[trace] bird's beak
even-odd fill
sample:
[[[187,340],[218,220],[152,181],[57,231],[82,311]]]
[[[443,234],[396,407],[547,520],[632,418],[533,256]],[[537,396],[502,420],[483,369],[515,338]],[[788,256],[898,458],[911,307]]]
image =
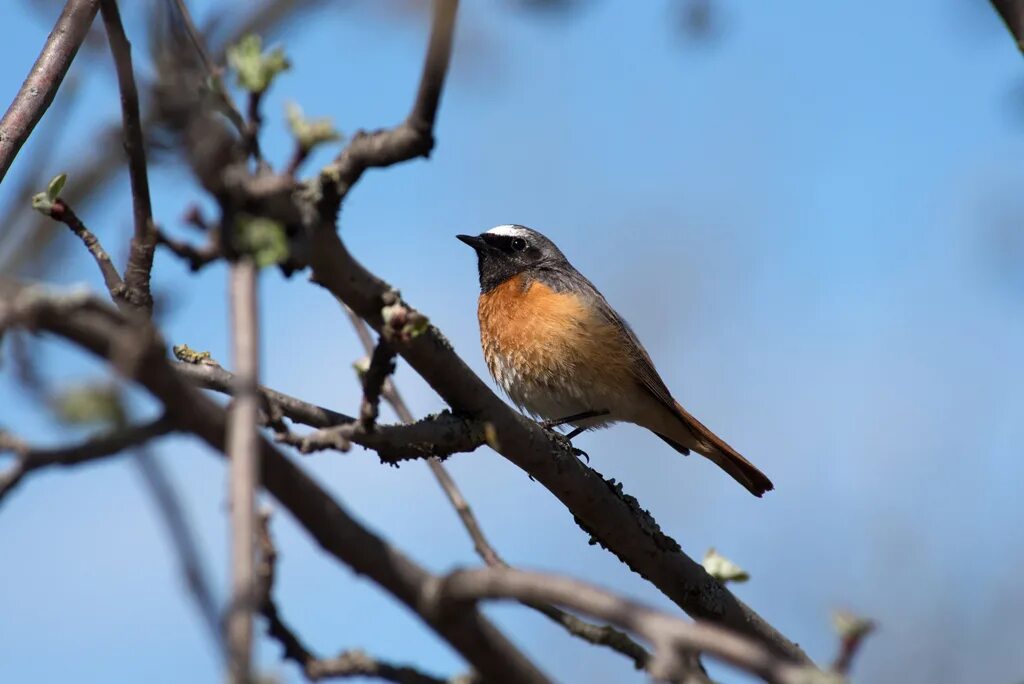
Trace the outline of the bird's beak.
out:
[[[456,238],[473,248],[474,250],[479,251],[489,246],[487,244],[481,237],[459,234],[461,235],[456,235]]]

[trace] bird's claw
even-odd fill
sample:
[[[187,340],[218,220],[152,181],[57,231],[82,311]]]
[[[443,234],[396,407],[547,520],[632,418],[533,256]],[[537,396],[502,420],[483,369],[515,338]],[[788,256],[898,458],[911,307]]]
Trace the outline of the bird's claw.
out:
[[[573,446],[572,445],[571,449],[573,453],[577,458],[584,458],[586,462],[589,466],[590,459],[589,455],[583,450]]]

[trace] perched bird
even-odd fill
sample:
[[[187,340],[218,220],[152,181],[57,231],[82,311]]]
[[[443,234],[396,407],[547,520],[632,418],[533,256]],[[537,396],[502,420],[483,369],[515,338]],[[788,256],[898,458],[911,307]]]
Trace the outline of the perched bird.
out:
[[[477,254],[481,293],[478,312],[483,353],[491,374],[516,405],[553,425],[569,423],[575,427],[569,438],[587,429],[604,427],[616,422],[629,422],[647,428],[682,454],[695,451],[710,459],[757,497],[774,488],[771,480],[690,414],[672,396],[634,332],[590,282],[574,268],[551,240],[534,230],[518,225],[501,225],[477,236],[457,235],[458,239],[474,248]]]

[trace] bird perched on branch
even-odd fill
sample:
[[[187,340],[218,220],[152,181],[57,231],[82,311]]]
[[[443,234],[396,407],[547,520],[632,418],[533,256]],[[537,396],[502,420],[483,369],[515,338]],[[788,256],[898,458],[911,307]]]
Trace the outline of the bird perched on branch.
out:
[[[580,274],[552,241],[536,231],[519,225],[502,225],[476,236],[458,235],[458,239],[474,248],[477,254],[481,293],[478,308],[482,347],[489,372],[516,405],[547,421],[547,427],[570,423],[575,429],[568,435],[570,439],[584,430],[627,421],[645,427],[684,455],[695,450],[719,466],[757,497],[774,487],[764,474],[684,409],[670,393],[635,334],[590,281]]]

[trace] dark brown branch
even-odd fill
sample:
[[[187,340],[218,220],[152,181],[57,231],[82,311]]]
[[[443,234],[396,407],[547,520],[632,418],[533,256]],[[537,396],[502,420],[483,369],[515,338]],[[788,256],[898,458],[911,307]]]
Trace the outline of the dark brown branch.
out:
[[[614,481],[607,481],[594,470],[581,464],[563,441],[509,408],[468,368],[437,329],[430,326],[425,332],[408,340],[393,342],[400,355],[423,377],[456,412],[491,423],[497,438],[495,449],[539,481],[567,506],[583,529],[692,616],[711,621],[762,641],[776,652],[800,664],[810,662],[802,650],[734,596],[682,550],[676,541],[663,533],[653,518]],[[311,253],[314,279],[379,331],[383,329],[382,307],[384,299],[393,289],[368,271],[351,256],[333,229],[327,226],[314,232]]]
[[[541,602],[554,603],[614,624],[641,637],[655,648],[654,660],[649,667],[655,679],[670,679],[678,669],[680,660],[695,652],[700,652],[771,682],[781,684],[805,684],[821,672],[806,666],[796,665],[772,652],[761,643],[707,623],[689,623],[581,581],[551,574],[520,571],[507,568],[456,571],[443,578],[424,601],[443,614],[447,606],[461,602],[473,602],[483,599],[512,599],[524,602]]]
[[[41,52],[14,100],[0,121],[0,183],[2,181],[18,153],[50,105],[91,26],[99,5],[99,0],[68,0]]]
[[[1006,25],[1012,35],[1019,50],[1024,54],[1024,0],[991,0],[994,7]]]
[[[350,189],[368,168],[384,167],[421,156],[429,156],[434,144],[433,127],[449,65],[458,0],[433,0],[431,34],[415,101],[406,120],[395,128],[371,132],[359,131],[335,161],[322,172],[322,177],[330,180],[325,185],[323,210],[325,214],[333,216]]]
[[[258,416],[260,403],[258,390],[259,354],[257,288],[258,269],[250,257],[242,257],[232,265],[230,279],[231,324],[233,357],[237,368],[235,396],[228,413],[226,453],[230,461],[230,491],[232,547],[232,600],[226,626],[230,661],[229,680],[235,684],[248,684],[252,678],[253,615],[256,607],[255,553],[256,523],[256,497],[259,486]]]
[[[210,239],[208,243],[199,247],[194,246],[186,242],[178,240],[167,235],[162,231],[156,228],[156,243],[165,247],[176,256],[186,261],[191,271],[196,272],[200,270],[205,266],[221,258],[224,255],[219,242],[220,230],[214,230],[209,233]]]
[[[49,212],[50,217],[66,225],[84,244],[96,262],[101,272],[107,289],[113,301],[120,307],[130,304],[125,297],[125,284],[108,254],[103,248],[97,237],[89,230],[69,205],[59,198],[53,202]]]
[[[364,431],[368,432],[373,430],[379,413],[379,404],[383,387],[395,370],[395,359],[396,353],[392,346],[384,339],[380,339],[372,352],[368,368],[362,378],[363,390],[363,398],[361,402],[359,421],[359,427]]]
[[[262,510],[259,520],[259,549],[258,578],[260,597],[260,612],[266,620],[268,635],[280,643],[283,649],[283,658],[295,662],[302,670],[307,679],[313,681],[361,676],[372,677],[401,684],[445,684],[446,680],[430,676],[408,667],[395,665],[377,660],[360,651],[354,650],[346,651],[333,658],[321,658],[313,654],[293,630],[284,622],[273,599],[273,588],[276,571],[277,551],[269,529],[270,513]],[[470,684],[473,680],[465,678],[465,683]]]
[[[461,654],[486,681],[538,684],[549,680],[473,607],[458,607],[441,617],[420,614],[420,598],[436,578],[351,517],[312,479],[264,439],[259,441],[262,483],[327,552],[382,587],[418,615]],[[224,409],[185,382],[165,357],[165,346],[153,329],[130,320],[93,298],[45,295],[36,290],[0,280],[0,330],[13,325],[52,333],[73,342],[102,359],[118,359],[117,370],[145,387],[164,404],[170,419],[181,429],[192,432],[219,453],[224,453],[227,421]],[[129,358],[118,358],[126,347],[134,350]]]
[[[156,238],[153,222],[145,147],[139,104],[139,99],[132,66],[131,45],[126,36],[116,0],[100,0],[101,10],[115,67],[120,92],[125,150],[127,155],[133,205],[134,231],[124,277],[127,288],[126,297],[135,306],[145,311],[151,311],[153,303],[150,282]]]
[[[607,646],[630,658],[638,669],[643,669],[649,661],[650,655],[646,650],[627,635],[609,626],[593,624],[548,604],[523,604],[536,610],[564,628],[571,634],[593,644]],[[474,549],[487,565],[493,567],[509,567],[490,543],[465,497],[440,460],[434,457],[427,459],[428,465],[462,523],[474,545]],[[381,393],[402,421],[408,424],[414,422],[414,417],[393,382],[386,381]],[[342,305],[366,352],[370,355],[374,350],[373,338],[366,323],[348,307]]]
[[[54,448],[40,448],[32,447],[8,433],[0,432],[0,452],[6,451],[15,454],[15,463],[0,475],[0,501],[27,475],[36,470],[51,466],[74,466],[113,455],[175,430],[174,423],[165,417],[147,423],[118,429],[94,436],[80,443]]]

